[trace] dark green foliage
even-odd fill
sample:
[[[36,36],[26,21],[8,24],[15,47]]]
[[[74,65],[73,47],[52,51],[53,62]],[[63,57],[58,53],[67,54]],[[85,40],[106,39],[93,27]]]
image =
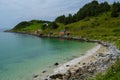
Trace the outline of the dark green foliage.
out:
[[[70,13],[69,16],[65,18],[65,23],[63,24],[68,24],[73,22],[73,17]]]
[[[96,16],[100,14],[105,12],[110,11],[111,8],[110,5],[106,2],[99,4],[98,1],[94,0],[93,1],[83,6],[76,14],[73,15],[69,14],[66,18],[64,15],[60,16],[55,19],[55,22],[64,23],[62,24],[67,24],[71,23],[76,22],[83,19],[87,17]]]
[[[65,15],[60,16],[55,19],[55,22],[63,23],[64,24],[68,24],[76,21],[75,18],[76,20],[75,15],[73,18],[72,14],[69,14],[66,18]]]
[[[50,23],[50,21],[38,20],[32,20],[29,22],[34,23]]]
[[[31,25],[31,23],[26,21],[24,21],[16,25],[13,29],[14,30],[18,30],[26,27],[30,25]]]
[[[96,16],[100,14],[100,13],[104,13],[105,12],[110,11],[110,5],[106,2],[100,4],[95,0],[93,1],[90,3],[89,3],[84,6],[82,6],[84,7],[80,9],[77,13],[77,17],[78,19],[76,20],[80,20],[90,16]]]
[[[114,17],[118,17],[119,16],[120,8],[120,3],[118,2],[116,3],[115,1],[112,8],[112,11],[111,16]]]
[[[114,29],[113,32],[120,32],[120,29]]]
[[[102,3],[101,2],[99,9],[100,7],[100,12],[105,12],[110,11],[111,8],[110,5],[106,2]]]
[[[52,22],[50,23],[44,23],[41,27],[42,30],[49,29],[57,29],[59,26],[55,23],[57,22]]]
[[[99,14],[99,3],[96,1],[91,1],[93,2],[89,3],[84,6],[82,6],[84,7],[80,9],[77,13],[77,17],[78,19],[76,20],[80,20],[85,18],[86,17],[91,16],[95,16]]]
[[[117,2],[114,2],[113,7],[113,11],[118,12],[120,12],[120,3],[119,2],[115,3]]]
[[[48,23],[50,24],[48,25],[50,29],[57,29],[59,26],[54,22],[50,22],[52,23]]]
[[[48,26],[47,22],[46,24],[45,22],[41,27],[42,30],[45,30]]]
[[[111,14],[111,17],[118,17],[119,15],[119,14],[113,11]]]
[[[55,22],[64,23],[65,19],[65,15],[61,15],[63,16],[60,16],[55,19]]]
[[[73,22],[75,22],[77,21],[77,14],[74,14],[73,17],[72,21],[73,19]]]

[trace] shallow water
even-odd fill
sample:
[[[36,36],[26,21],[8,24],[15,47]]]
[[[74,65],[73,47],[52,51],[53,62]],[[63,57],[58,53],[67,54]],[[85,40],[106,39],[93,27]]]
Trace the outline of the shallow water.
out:
[[[61,64],[74,58],[78,56],[83,55],[86,51],[90,49],[97,44],[90,43],[86,43],[74,41],[70,41],[57,39],[39,38],[38,37],[22,34],[10,33],[0,32],[0,80],[31,80],[34,74],[40,74],[42,77],[42,71],[47,70],[48,72],[52,70],[55,68],[54,63],[58,62]]]

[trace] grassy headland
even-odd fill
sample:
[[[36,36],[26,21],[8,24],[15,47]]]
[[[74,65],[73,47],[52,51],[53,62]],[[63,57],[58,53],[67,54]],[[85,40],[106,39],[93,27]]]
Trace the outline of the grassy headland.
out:
[[[66,27],[69,32],[70,30],[70,34],[69,36],[83,37],[88,39],[99,40],[108,42],[112,43],[116,45],[119,50],[120,48],[120,4],[118,3],[114,3],[113,5],[109,5],[109,4],[105,2],[100,4],[95,1],[92,2],[87,4],[82,8],[75,14],[74,15],[70,15],[66,17],[63,15],[58,17],[54,22],[44,21],[35,20],[26,22],[22,22],[17,25],[11,30],[9,31],[14,32],[19,32],[30,33],[35,34],[33,33],[37,30],[39,30],[41,31],[37,34],[48,35],[49,33],[53,33],[50,35],[58,36],[60,31],[66,29]],[[119,80],[120,72],[120,60],[117,60],[115,64],[110,68],[108,70],[104,75],[100,74],[94,79],[97,80]],[[90,9],[89,11],[87,10]],[[94,7],[93,5],[94,3]],[[116,7],[117,5],[117,9]],[[94,12],[91,12],[92,11]],[[87,15],[84,15],[85,14]]]

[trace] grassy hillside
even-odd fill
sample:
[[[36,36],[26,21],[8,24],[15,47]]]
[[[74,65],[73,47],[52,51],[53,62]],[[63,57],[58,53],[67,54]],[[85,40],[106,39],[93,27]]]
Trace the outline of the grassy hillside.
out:
[[[48,32],[52,32],[55,35],[59,35],[59,32],[67,27],[70,32],[71,32],[70,36],[77,36],[84,37],[90,39],[95,39],[99,40],[108,41],[113,43],[116,44],[119,49],[120,49],[120,44],[119,46],[120,42],[120,17],[111,17],[111,12],[107,12],[105,13],[98,15],[100,16],[92,17],[86,17],[85,19],[81,20],[80,21],[65,25],[61,23],[57,23],[59,27],[56,29],[46,28],[48,29],[42,30],[42,27],[45,22],[29,21],[27,24],[27,25],[22,24],[23,25],[25,26],[21,26],[21,25],[21,23],[20,23],[10,31],[20,32],[31,33],[35,33],[33,32],[39,29],[42,31],[41,33],[46,35],[50,33]]]
[[[113,43],[117,43],[116,44],[118,47],[119,49],[120,47],[119,43],[120,45],[120,17],[114,18],[110,16],[110,12],[108,12],[103,14],[102,14],[96,17],[88,17],[78,22],[72,23],[73,24],[64,25],[64,26],[69,28],[69,29],[72,33],[71,32],[71,36],[80,36],[85,37],[90,39],[94,39],[108,41]],[[62,26],[59,27],[63,28],[63,24]]]
[[[33,20],[29,21],[24,21],[18,24],[12,29],[9,31],[16,32],[22,32],[29,33],[33,33],[37,30],[40,30],[44,23],[49,23],[49,21],[45,21],[37,20]]]

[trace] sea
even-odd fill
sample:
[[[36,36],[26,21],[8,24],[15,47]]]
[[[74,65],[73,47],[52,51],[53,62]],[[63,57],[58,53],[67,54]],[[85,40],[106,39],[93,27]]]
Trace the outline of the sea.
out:
[[[58,39],[42,38],[30,35],[24,34],[13,33],[3,32],[4,31],[0,30],[0,80],[33,80],[33,76],[38,75],[42,78],[44,76],[46,76],[53,72],[54,69],[58,67],[53,64],[58,63],[60,65],[80,56],[85,55],[86,51],[87,51],[95,46],[96,46],[96,44],[84,42],[74,41],[70,40]],[[45,73],[42,72],[44,71]]]

